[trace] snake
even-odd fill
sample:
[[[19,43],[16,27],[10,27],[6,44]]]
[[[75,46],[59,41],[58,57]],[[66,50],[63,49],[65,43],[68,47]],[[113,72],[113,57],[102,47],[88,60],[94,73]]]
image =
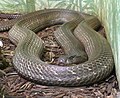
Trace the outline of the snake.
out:
[[[102,36],[96,31],[100,25],[100,22],[96,16],[91,15],[84,13],[66,9],[44,9],[46,10],[41,10],[29,13],[20,17],[16,19],[13,19],[7,22],[0,25],[0,31],[10,29],[8,33],[9,33],[9,37],[12,42],[17,46],[15,50],[15,54],[13,58],[13,61],[14,67],[19,74],[25,78],[36,83],[38,83],[42,85],[63,86],[80,86],[93,84],[103,80],[104,79],[109,76],[112,71],[114,67],[114,63],[112,51],[109,42]],[[68,63],[67,66],[60,66],[56,64],[50,64],[41,60],[42,57],[44,49],[44,41],[34,33],[37,32],[45,28],[57,24],[61,24],[61,25],[54,33],[54,35],[57,41],[65,51],[65,56],[59,58],[59,60],[63,62]],[[68,62],[69,61],[71,57],[75,58],[71,60],[73,60],[77,58],[81,63]]]

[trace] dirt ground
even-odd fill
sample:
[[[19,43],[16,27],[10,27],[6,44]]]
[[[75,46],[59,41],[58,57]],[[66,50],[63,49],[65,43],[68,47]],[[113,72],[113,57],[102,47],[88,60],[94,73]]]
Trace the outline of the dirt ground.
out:
[[[0,98],[116,98],[116,96],[118,89],[118,85],[117,80],[115,75],[115,71],[113,71],[109,77],[107,79],[93,85],[80,87],[65,87],[49,86],[45,86],[37,84],[34,83],[26,80],[19,75],[18,74],[15,70],[12,63],[12,58],[14,54],[14,51],[16,46],[9,40],[8,36],[8,32],[0,32],[0,40],[3,44],[2,48],[1,46],[0,49],[0,70]],[[54,37],[53,32],[60,26],[56,25],[58,26],[54,26],[44,29],[44,30],[37,33],[37,35],[41,37],[44,41],[45,43],[45,47],[44,56],[43,60],[53,64],[54,63],[56,63],[56,58],[60,56],[62,54],[64,54],[64,52],[60,46],[57,43]],[[105,38],[105,35],[104,28],[101,27],[99,31],[99,33],[103,35]]]

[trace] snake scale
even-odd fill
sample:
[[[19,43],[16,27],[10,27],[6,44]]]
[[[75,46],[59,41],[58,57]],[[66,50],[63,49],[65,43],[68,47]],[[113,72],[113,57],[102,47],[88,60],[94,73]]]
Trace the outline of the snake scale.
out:
[[[101,36],[100,34],[96,33],[95,29],[97,29],[100,25],[100,23],[98,19],[94,16],[88,15],[83,13],[79,13],[75,11],[64,9],[45,9],[47,10],[42,10],[30,13],[25,15],[21,17],[10,21],[6,24],[7,23],[0,24],[0,30],[6,30],[10,28],[9,35],[10,40],[17,45],[13,59],[13,62],[14,66],[18,73],[19,73],[23,76],[29,80],[31,80],[44,85],[48,85],[69,86],[79,86],[92,84],[104,79],[110,74],[113,69],[114,64],[112,52],[109,44],[106,39]],[[57,30],[54,34],[58,42],[64,49],[66,55],[69,56],[76,55],[82,59],[84,60],[84,62],[77,64],[71,64],[71,66],[61,66],[49,64],[41,60],[44,48],[44,43],[34,32],[41,30],[46,27],[51,26],[56,24],[62,24]]]

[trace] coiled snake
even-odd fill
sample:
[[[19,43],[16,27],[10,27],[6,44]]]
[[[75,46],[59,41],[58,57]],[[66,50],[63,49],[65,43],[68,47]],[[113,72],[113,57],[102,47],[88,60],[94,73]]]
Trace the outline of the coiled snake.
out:
[[[88,85],[99,81],[107,77],[111,72],[113,68],[113,58],[111,49],[107,40],[97,33],[94,29],[97,29],[100,25],[100,23],[98,19],[94,16],[89,15],[82,13],[78,13],[78,12],[65,9],[48,9],[46,10],[42,10],[30,13],[21,17],[20,18],[11,20],[8,24],[0,25],[0,30],[6,30],[10,28],[9,35],[10,40],[17,45],[13,59],[14,66],[18,73],[19,73],[26,78],[41,84],[48,85],[69,86],[75,86]],[[54,34],[58,42],[63,47],[66,54],[68,58],[73,55],[76,57],[80,57],[84,62],[83,62],[79,64],[69,64],[72,66],[64,66],[52,65],[42,61],[41,58],[43,52],[44,46],[43,40],[39,38],[34,32],[41,30],[46,27],[57,24],[61,24],[62,22],[63,24]],[[14,25],[12,28],[10,26]]]

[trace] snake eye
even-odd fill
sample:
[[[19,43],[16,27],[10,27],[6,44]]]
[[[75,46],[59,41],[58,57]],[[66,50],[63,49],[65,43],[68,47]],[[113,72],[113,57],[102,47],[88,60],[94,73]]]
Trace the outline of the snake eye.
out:
[[[58,62],[62,63],[65,63],[66,60],[63,58],[59,58],[58,61]]]
[[[57,60],[57,64],[60,65],[65,65],[66,61],[67,60],[63,57],[59,57]]]

